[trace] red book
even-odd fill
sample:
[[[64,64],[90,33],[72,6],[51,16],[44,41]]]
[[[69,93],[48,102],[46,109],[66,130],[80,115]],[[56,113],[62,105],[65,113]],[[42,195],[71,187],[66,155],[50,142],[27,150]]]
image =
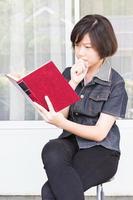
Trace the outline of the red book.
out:
[[[49,62],[40,67],[24,77],[17,81],[10,76],[6,75],[11,82],[23,93],[30,102],[36,102],[38,103],[48,110],[48,108],[44,98],[47,95],[50,99],[56,112],[57,112],[66,107],[74,103],[80,99],[80,98],[65,79],[61,73],[52,61],[49,61]]]

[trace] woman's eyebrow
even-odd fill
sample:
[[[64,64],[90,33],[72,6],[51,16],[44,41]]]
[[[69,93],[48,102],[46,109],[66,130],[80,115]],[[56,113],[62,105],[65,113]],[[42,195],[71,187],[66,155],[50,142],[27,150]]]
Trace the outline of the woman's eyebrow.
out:
[[[91,45],[91,42],[84,42],[83,44],[87,45]]]

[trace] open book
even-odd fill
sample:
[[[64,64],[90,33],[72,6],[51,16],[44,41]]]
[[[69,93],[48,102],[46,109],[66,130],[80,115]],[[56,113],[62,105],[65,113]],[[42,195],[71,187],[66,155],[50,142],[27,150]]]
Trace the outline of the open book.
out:
[[[14,86],[18,88],[18,89],[31,103],[36,102],[43,106],[44,107],[48,110],[48,108],[44,98],[47,95],[50,99],[56,112],[57,112],[66,107],[74,103],[80,99],[80,98],[65,79],[61,73],[52,61],[49,61],[49,62],[40,67],[22,78],[21,79],[16,81],[14,78],[9,75],[5,75],[13,84]]]

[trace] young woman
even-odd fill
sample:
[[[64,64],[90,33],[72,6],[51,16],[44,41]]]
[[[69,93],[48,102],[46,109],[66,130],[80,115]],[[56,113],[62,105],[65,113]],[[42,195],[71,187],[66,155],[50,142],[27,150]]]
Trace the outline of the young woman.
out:
[[[115,175],[117,170],[120,154],[119,144],[120,138],[119,130],[115,122],[117,118],[123,118],[125,114],[127,102],[127,95],[123,78],[108,64],[107,59],[117,51],[117,41],[111,24],[108,19],[100,15],[87,15],[80,20],[74,27],[71,34],[71,39],[77,61],[72,67],[66,68],[63,74],[71,86],[80,96],[81,100],[59,112],[56,113],[49,98],[45,97],[49,110],[49,112],[39,105],[35,103],[36,107],[42,112],[45,121],[63,129],[63,131],[59,138],[49,141],[44,147],[42,153],[42,158],[48,179],[42,188],[42,200],[84,200],[84,191],[93,186],[105,182]]]

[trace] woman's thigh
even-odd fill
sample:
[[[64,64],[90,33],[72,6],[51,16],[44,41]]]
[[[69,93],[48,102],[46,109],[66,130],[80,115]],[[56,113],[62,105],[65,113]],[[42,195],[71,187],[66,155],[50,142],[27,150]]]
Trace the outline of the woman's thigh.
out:
[[[96,185],[107,181],[114,176],[115,172],[116,174],[119,158],[119,152],[107,149],[101,146],[97,146],[87,149],[80,149],[75,155],[73,159],[73,166],[79,175],[83,185],[85,191],[91,187]]]
[[[61,162],[70,162],[71,164],[72,159],[75,154],[79,149],[77,144],[74,138],[74,137],[71,136],[67,138],[60,138],[49,141],[44,147],[42,151],[42,159],[44,164],[44,168],[47,164],[49,167],[49,165],[53,166],[54,165],[58,166],[58,165],[63,163]]]

